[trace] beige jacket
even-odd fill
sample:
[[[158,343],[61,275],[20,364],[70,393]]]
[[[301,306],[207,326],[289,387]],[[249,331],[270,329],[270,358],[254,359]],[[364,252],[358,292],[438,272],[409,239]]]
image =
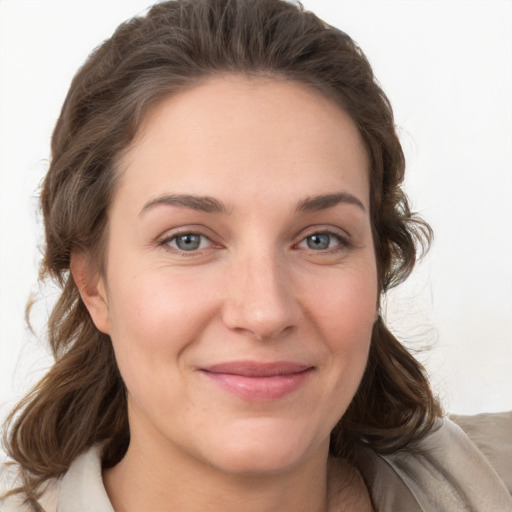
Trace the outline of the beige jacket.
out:
[[[444,419],[440,428],[422,440],[415,452],[405,450],[388,456],[379,456],[369,449],[362,465],[363,476],[368,484],[377,512],[512,512],[512,412],[508,413],[452,417],[459,425],[448,419]],[[50,483],[40,502],[45,512],[114,512],[103,485],[101,473],[100,450],[97,445],[77,458],[63,477]],[[29,512],[20,503],[19,498],[11,498],[0,504],[0,512]]]

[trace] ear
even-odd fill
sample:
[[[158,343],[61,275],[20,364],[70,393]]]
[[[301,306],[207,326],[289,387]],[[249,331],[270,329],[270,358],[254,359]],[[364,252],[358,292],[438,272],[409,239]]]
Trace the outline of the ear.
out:
[[[105,334],[109,334],[109,325],[108,304],[105,284],[103,278],[99,276],[97,270],[86,253],[82,251],[74,251],[71,256],[70,267],[70,271],[84,303],[97,329]]]

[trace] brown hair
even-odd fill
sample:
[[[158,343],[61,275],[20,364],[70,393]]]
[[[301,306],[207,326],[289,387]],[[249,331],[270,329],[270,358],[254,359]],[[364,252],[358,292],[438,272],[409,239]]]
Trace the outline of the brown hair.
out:
[[[75,76],[53,134],[51,164],[43,185],[41,200],[46,236],[46,250],[40,278],[53,277],[63,289],[48,322],[49,341],[56,363],[32,392],[19,403],[8,419],[5,444],[9,456],[19,464],[26,500],[38,511],[36,500],[41,483],[64,472],[78,455],[94,443],[105,442],[104,464],[111,467],[123,457],[129,441],[125,388],[117,367],[110,338],[95,328],[69,271],[71,251],[82,250],[94,257],[100,270],[110,203],[116,183],[116,164],[132,140],[149,107],[168,95],[220,73],[235,73],[247,76],[271,76],[302,82],[333,100],[350,115],[361,133],[370,161],[371,218],[381,293],[405,280],[415,264],[418,245],[427,247],[432,233],[428,225],[413,215],[401,187],[404,175],[405,159],[396,134],[391,106],[375,79],[367,59],[351,38],[297,5],[281,0],[179,0],[157,4],[145,15],[121,24],[112,37],[95,50]],[[420,364],[405,350],[379,317],[374,326],[368,364],[359,390],[331,436],[331,454],[353,458],[362,443],[381,453],[397,450],[427,434],[441,413]]]

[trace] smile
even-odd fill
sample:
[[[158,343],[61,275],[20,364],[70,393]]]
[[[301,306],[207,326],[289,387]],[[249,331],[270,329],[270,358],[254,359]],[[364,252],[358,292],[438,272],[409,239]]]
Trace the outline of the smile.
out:
[[[289,362],[260,363],[249,361],[236,361],[238,362],[223,363],[201,369],[202,373],[212,382],[224,390],[244,400],[251,401],[269,401],[281,399],[295,391],[303,385],[313,370],[312,366]]]

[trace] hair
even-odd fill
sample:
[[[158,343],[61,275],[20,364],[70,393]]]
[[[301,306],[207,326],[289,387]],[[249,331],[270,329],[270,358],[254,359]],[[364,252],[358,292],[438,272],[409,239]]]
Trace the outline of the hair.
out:
[[[130,441],[125,387],[117,367],[110,337],[96,330],[69,270],[71,253],[78,250],[88,253],[101,273],[109,209],[116,186],[116,165],[136,134],[149,109],[165,97],[224,73],[298,81],[327,97],[348,113],[358,128],[369,158],[370,212],[380,293],[384,293],[407,278],[416,263],[418,249],[427,250],[432,234],[430,227],[413,213],[401,188],[406,162],[396,133],[391,104],[378,84],[363,52],[347,34],[330,26],[302,7],[283,0],[178,0],[155,4],[146,14],[121,24],[110,39],[104,42],[89,57],[73,79],[52,137],[50,167],[43,183],[41,197],[46,246],[39,279],[55,279],[63,290],[48,320],[48,335],[55,362],[46,375],[10,414],[5,427],[4,443],[7,453],[18,464],[22,485],[12,492],[23,492],[32,508],[38,511],[37,498],[44,482],[63,473],[78,455],[95,443],[104,442],[103,463],[109,468],[121,460]],[[358,390],[349,407],[332,432],[330,450],[332,455],[356,460],[358,447],[368,446],[379,453],[389,453],[413,443],[431,431],[442,412],[422,367],[389,331],[380,315],[373,328],[368,363]]]

